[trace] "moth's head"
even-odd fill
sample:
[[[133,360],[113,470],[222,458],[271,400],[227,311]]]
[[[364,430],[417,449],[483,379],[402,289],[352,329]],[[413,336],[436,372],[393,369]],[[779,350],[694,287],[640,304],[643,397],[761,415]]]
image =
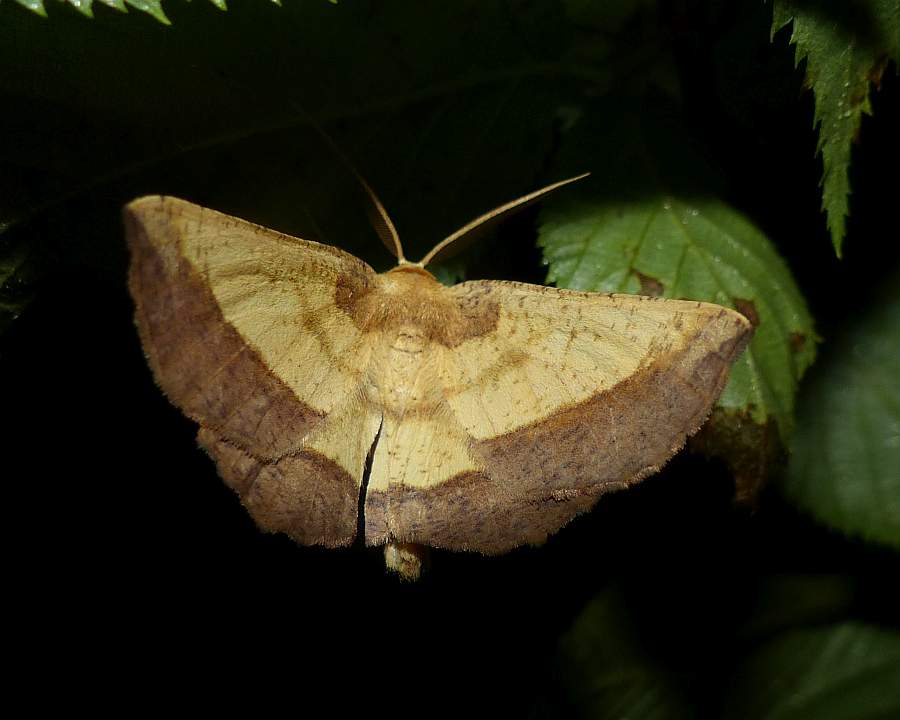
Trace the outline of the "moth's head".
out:
[[[381,276],[380,289],[389,296],[408,298],[415,298],[415,302],[431,302],[436,291],[443,287],[433,275],[418,264],[404,262],[396,266]]]
[[[387,272],[394,274],[410,276],[420,276],[437,282],[435,277],[419,263],[413,263],[402,259],[399,264]]]

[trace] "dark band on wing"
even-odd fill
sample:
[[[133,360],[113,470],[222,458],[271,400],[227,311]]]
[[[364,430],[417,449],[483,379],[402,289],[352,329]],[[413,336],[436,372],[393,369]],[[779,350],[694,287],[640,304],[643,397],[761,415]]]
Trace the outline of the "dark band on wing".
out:
[[[270,532],[283,532],[300,544],[333,547],[350,545],[356,537],[359,487],[350,474],[335,462],[313,450],[304,450],[274,461],[255,458],[240,448],[218,437],[211,430],[201,429],[198,435],[198,442],[216,462],[218,472],[225,482],[238,493],[243,504],[261,529]]]
[[[254,349],[249,347],[235,328],[226,321],[207,283],[181,254],[179,236],[169,214],[178,208],[169,208],[163,198],[158,208],[125,209],[124,216],[132,256],[129,283],[136,305],[135,320],[155,378],[170,400],[194,420],[258,457],[275,458],[296,449],[303,438],[321,421],[323,416],[297,398],[293,391],[270,371]]]

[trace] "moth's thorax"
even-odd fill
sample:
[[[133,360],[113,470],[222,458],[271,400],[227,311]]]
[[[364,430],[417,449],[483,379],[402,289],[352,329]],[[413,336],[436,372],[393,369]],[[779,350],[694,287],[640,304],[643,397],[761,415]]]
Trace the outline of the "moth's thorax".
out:
[[[373,351],[367,373],[366,391],[388,412],[399,415],[426,410],[435,406],[441,400],[440,389],[434,381],[435,373],[439,373],[447,328],[462,321],[446,290],[431,275],[420,269],[411,270],[399,269],[377,276],[373,287],[360,298],[359,307],[367,307],[367,328],[373,337]]]
[[[347,315],[361,332],[369,337],[372,346],[392,347],[397,350],[412,353],[423,351],[428,344],[455,349],[468,339],[481,336],[495,330],[498,318],[498,306],[496,302],[477,293],[459,293],[460,286],[448,287],[441,285],[430,273],[416,266],[400,266],[388,272],[374,276],[344,275],[338,278],[335,293],[335,305]]]
[[[430,273],[416,266],[399,266],[393,270],[356,283],[350,277],[339,282],[337,302],[369,339],[372,350],[365,372],[364,389],[370,401],[391,415],[408,417],[410,413],[434,413],[443,401],[442,379],[446,373],[447,353],[468,339],[488,332],[497,325],[497,308],[495,302],[480,303],[462,299],[454,289],[441,285]]]
[[[351,315],[364,332],[395,335],[404,327],[403,335],[411,342],[413,337],[446,344],[447,337],[459,333],[458,327],[463,320],[456,305],[443,286],[424,270],[413,266],[402,266],[388,272],[378,275],[368,287],[357,289],[353,295],[349,310]]]

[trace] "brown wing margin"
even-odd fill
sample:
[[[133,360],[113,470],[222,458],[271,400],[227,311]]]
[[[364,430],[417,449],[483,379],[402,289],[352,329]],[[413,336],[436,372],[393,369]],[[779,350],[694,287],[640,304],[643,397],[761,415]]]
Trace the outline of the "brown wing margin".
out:
[[[753,332],[748,322],[736,312],[721,308],[683,339],[678,348],[653,360],[611,387],[579,403],[562,408],[546,417],[493,438],[470,441],[471,454],[480,459],[482,467],[427,488],[391,487],[373,508],[390,508],[390,539],[458,550],[474,550],[489,554],[502,553],[524,543],[539,544],[577,515],[591,508],[601,494],[628,486],[654,472],[671,457],[702,424],[726,382],[731,362],[740,354]],[[367,536],[379,541],[388,521],[375,514],[367,515]]]
[[[145,197],[128,205],[123,213],[131,255],[129,287],[136,306],[135,321],[155,379],[172,403],[201,425],[198,440],[216,462],[220,475],[238,494],[263,530],[285,532],[303,544],[346,545],[355,538],[359,482],[337,463],[314,450],[303,448],[303,440],[325,420],[324,414],[306,405],[273,373],[226,320],[205,281],[182,253],[179,219],[186,214],[234,230],[258,234],[260,242],[287,237],[173,198]]]

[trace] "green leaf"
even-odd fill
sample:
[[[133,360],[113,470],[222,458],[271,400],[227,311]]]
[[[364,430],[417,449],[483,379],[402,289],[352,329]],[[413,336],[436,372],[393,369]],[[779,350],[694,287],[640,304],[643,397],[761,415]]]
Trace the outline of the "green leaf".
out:
[[[66,2],[87,17],[93,17],[92,8],[91,8],[93,0],[66,0]]]
[[[792,457],[783,485],[784,492],[797,504],[823,522],[848,534],[900,548],[900,351],[900,276],[896,276],[889,296],[863,317],[852,331],[835,341],[823,363],[802,393],[797,434],[794,440]]]
[[[168,25],[170,23],[162,8],[161,0],[96,0],[99,2],[112,8],[122,11],[127,11],[126,4],[138,10],[149,14],[162,23]],[[93,17],[92,7],[94,0],[59,0],[70,5],[87,17]],[[42,16],[47,16],[43,0],[14,0],[24,7]],[[226,0],[209,0],[213,5],[222,10],[227,10]],[[275,4],[280,6],[280,0],[270,0]]]
[[[833,574],[778,574],[763,577],[755,588],[752,612],[740,628],[739,635],[745,642],[758,644],[789,631],[846,620],[855,600],[855,588],[853,580],[849,576]]]
[[[43,0],[14,0],[20,5],[39,15],[46,17],[46,11],[44,7]]]
[[[792,428],[795,396],[799,380],[814,358],[816,339],[807,307],[788,269],[763,233],[746,216],[705,190],[715,182],[705,179],[702,160],[689,149],[689,140],[675,123],[610,103],[611,107],[594,108],[566,142],[576,159],[568,161],[568,171],[596,170],[590,182],[561,193],[542,213],[539,239],[549,271],[548,280],[565,287],[594,291],[636,293],[713,302],[742,311],[757,327],[752,343],[732,368],[729,381],[717,406],[738,418],[748,418],[761,427],[774,421],[785,444]]]
[[[61,0],[59,1],[66,2],[87,17],[93,18],[93,9],[92,7],[94,0]],[[128,12],[125,4],[126,0],[96,0],[99,2],[112,8],[124,12]]]
[[[170,22],[162,8],[160,0],[125,0],[129,5],[150,15],[162,23],[168,25]]]
[[[869,98],[870,84],[878,84],[888,57],[900,62],[900,4],[895,0],[870,0],[808,3],[795,0],[776,0],[773,13],[772,34],[793,21],[791,42],[796,45],[796,63],[806,60],[806,75],[815,97],[815,123],[819,129],[818,150],[823,156],[822,203],[835,250],[840,256],[849,204],[850,187],[848,171],[851,159],[851,145],[858,135],[862,113],[871,113]]]
[[[689,702],[676,676],[648,655],[622,594],[614,590],[608,590],[595,596],[578,617],[570,630],[561,637],[557,661],[560,679],[566,696],[580,718],[604,719],[639,718],[643,720],[685,718],[692,716]]]
[[[161,7],[161,0],[97,0],[112,8],[122,11],[126,10],[126,4],[151,15],[164,24],[170,24]],[[87,17],[93,17],[93,0],[59,0],[70,5]],[[44,0],[14,0],[20,5],[42,16],[47,17]]]
[[[854,622],[845,622],[829,626],[788,632],[763,645],[738,668],[727,696],[724,717],[730,720],[752,719],[803,720],[855,720],[900,717],[900,632]]]

